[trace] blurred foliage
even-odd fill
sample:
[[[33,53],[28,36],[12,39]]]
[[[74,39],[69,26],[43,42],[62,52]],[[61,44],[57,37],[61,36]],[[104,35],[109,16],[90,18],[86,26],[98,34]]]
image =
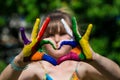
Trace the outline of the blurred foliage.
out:
[[[120,32],[120,0],[41,0],[43,1],[39,0],[0,0],[0,6],[1,4],[0,11],[0,27],[9,26],[8,24],[10,16],[11,16],[15,13],[24,18],[27,23],[29,23],[33,24],[36,18],[41,16],[48,12],[61,7],[66,8],[71,12],[71,15],[73,15],[77,18],[78,24],[81,28],[85,29],[82,31],[84,32],[87,27],[88,24],[91,23],[94,25],[93,30],[90,37],[90,43],[94,50],[104,56],[109,58],[113,60],[120,65],[120,36],[119,38]],[[0,62],[0,65],[4,65],[4,62]],[[28,26],[31,27],[33,26]],[[0,69],[2,69],[1,67]]]
[[[8,65],[4,62],[6,61],[0,60],[0,72],[4,71],[2,70]]]

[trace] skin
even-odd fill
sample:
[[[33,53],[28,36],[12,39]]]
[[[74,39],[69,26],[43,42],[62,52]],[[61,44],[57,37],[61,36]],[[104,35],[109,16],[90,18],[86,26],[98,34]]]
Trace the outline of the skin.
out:
[[[31,62],[24,62],[23,59],[24,58],[23,51],[21,51],[21,53],[15,57],[14,62],[16,65],[22,67],[27,65],[27,68],[25,70],[21,71],[15,71],[11,66],[11,64],[8,65],[0,75],[0,80],[43,80],[45,74],[48,73],[53,79],[54,80],[70,80],[70,79],[77,68],[78,74],[77,72],[77,76],[79,77],[79,80],[120,80],[120,67],[114,62],[109,59],[102,56],[92,50],[91,46],[90,49],[92,53],[92,61],[79,61],[67,60],[58,65],[55,66],[50,63],[46,61],[40,60],[41,61]],[[44,46],[45,50],[49,55],[53,57],[57,60],[60,57],[68,53],[72,48],[71,46],[67,45],[62,46],[62,48],[58,50],[57,48],[56,50],[49,44],[45,44]],[[60,32],[60,28],[58,28],[58,33],[52,34],[50,36],[46,37],[44,37],[44,39],[48,39],[52,41],[58,49],[61,39],[62,40],[69,40],[71,39],[70,35],[66,33],[62,34]]]
[[[77,68],[78,72],[77,76],[79,77],[79,80],[111,80],[115,79],[116,80],[120,80],[120,76],[119,78],[120,73],[120,69],[118,65],[112,61],[108,59],[97,54],[91,49],[91,50],[93,54],[93,61],[88,62],[78,61],[80,62],[68,60],[61,63],[60,65],[54,66],[48,62],[46,61],[40,61],[29,63],[28,68],[22,71],[16,71],[11,68],[11,65],[8,65],[1,75],[0,78],[0,80],[42,80],[44,75],[45,75],[45,69],[49,75],[54,79],[52,80],[69,80],[71,77],[76,68]],[[60,56],[61,56],[65,54],[71,50],[71,47],[67,45],[64,45],[60,50],[56,50],[52,49],[52,46],[48,44],[45,44],[44,46],[49,54],[55,58],[57,59],[59,55]],[[62,34],[57,33],[57,34],[52,35],[48,37],[48,38],[52,40],[56,46],[58,45],[61,40],[66,39],[70,39],[70,36],[67,34]],[[14,61],[18,64],[16,65],[23,66],[27,64],[23,62],[17,62],[22,55],[22,51],[20,54],[21,55],[16,56],[15,60]],[[114,69],[114,74],[113,72]],[[64,75],[65,77],[62,76]],[[44,66],[44,70],[43,68]]]

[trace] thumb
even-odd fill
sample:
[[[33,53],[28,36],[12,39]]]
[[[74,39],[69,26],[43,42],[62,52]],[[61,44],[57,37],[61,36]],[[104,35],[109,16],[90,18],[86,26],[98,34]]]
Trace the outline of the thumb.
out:
[[[91,24],[89,24],[87,29],[84,35],[83,34],[83,38],[87,40],[88,42],[89,38],[93,25]]]

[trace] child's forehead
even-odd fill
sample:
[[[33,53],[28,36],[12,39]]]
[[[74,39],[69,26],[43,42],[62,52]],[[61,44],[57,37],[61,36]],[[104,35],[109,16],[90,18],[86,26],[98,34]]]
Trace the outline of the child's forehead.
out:
[[[55,25],[54,25],[48,28],[48,32],[51,33],[66,33],[66,31],[63,24],[62,25],[60,24],[55,23],[57,24]]]
[[[49,22],[51,23],[49,23],[45,32],[44,37],[50,37],[51,35],[58,34],[66,34],[67,32],[64,27],[63,22],[62,24],[61,20],[57,20],[53,21],[53,20]]]

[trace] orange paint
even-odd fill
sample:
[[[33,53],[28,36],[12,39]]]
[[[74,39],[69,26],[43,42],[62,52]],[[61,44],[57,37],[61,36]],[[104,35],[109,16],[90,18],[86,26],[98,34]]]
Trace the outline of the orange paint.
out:
[[[80,48],[76,47],[72,49],[71,52],[73,52],[77,54],[78,56],[81,52]]]
[[[44,54],[40,52],[36,52],[31,58],[32,61],[41,60],[43,55],[44,55]]]

